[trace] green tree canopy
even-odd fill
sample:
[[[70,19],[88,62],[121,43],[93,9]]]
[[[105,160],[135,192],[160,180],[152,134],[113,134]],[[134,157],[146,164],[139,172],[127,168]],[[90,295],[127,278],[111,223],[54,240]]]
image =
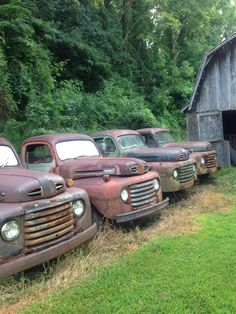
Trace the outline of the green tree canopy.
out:
[[[87,130],[112,127],[138,127],[156,125],[177,125],[182,121],[179,110],[189,98],[197,71],[204,53],[236,30],[236,18],[235,2],[227,0],[108,0],[2,0],[0,6],[0,71],[1,75],[0,90],[0,130],[10,137],[14,137],[13,130],[34,133],[50,130]]]

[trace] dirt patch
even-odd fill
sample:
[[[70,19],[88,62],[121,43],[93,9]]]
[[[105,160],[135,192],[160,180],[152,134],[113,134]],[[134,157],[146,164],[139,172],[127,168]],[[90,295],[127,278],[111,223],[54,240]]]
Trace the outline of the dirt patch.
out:
[[[111,228],[108,224],[104,231],[98,233],[95,239],[75,252],[70,253],[51,262],[45,264],[43,269],[38,272],[33,271],[33,277],[30,272],[26,272],[25,276],[17,277],[8,282],[3,282],[0,288],[0,312],[5,314],[19,312],[25,305],[55,289],[70,286],[71,284],[85,279],[96,272],[96,270],[113,262],[120,256],[129,254],[148,241],[166,235],[179,235],[187,233],[192,233],[200,228],[200,224],[196,222],[196,217],[212,212],[225,211],[229,209],[231,204],[230,200],[212,186],[198,186],[189,190],[180,201],[176,200],[173,204],[163,211],[161,216],[154,221],[149,221],[142,226],[130,229],[125,229]]]

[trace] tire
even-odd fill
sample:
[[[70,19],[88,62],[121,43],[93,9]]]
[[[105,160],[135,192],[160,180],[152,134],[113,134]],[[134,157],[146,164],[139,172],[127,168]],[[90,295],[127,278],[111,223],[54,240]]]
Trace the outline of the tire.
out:
[[[104,217],[98,212],[96,208],[92,206],[92,220],[94,224],[95,222],[97,226],[97,230],[102,230],[102,229],[104,225]]]

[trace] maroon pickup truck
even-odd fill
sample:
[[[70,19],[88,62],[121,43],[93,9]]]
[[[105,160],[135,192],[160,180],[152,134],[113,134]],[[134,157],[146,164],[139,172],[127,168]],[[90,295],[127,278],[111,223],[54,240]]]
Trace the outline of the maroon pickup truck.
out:
[[[145,161],[133,158],[118,159],[120,158],[103,158],[93,140],[88,135],[74,134],[50,134],[46,135],[41,135],[26,139],[22,144],[21,159],[25,168],[51,172],[61,175],[68,182],[74,182],[74,185],[82,188],[86,190],[89,196],[92,207],[93,219],[100,225],[104,217],[114,220],[118,223],[134,220],[156,212],[168,205],[168,198],[162,200],[162,192],[160,184],[160,178],[158,174],[154,172],[148,172],[148,167]]]
[[[15,151],[9,142],[4,139],[0,138],[0,278],[19,272],[54,258],[80,245],[80,244],[93,237],[97,231],[96,224],[92,224],[91,211],[88,195],[84,190],[76,188],[66,189],[64,179],[57,175],[24,169],[21,165],[18,157]]]
[[[174,192],[188,188],[192,186],[196,177],[196,168],[195,161],[189,158],[189,153],[187,150],[179,148],[150,148],[145,145],[139,133],[131,130],[108,130],[95,133],[92,137],[100,148],[103,156],[130,157],[139,158],[149,163],[152,170],[158,172],[161,178],[161,184],[163,192]]]
[[[145,143],[149,147],[171,147],[184,148],[189,150],[192,158],[196,161],[197,169],[197,176],[201,175],[210,174],[217,170],[217,163],[216,152],[212,149],[212,145],[208,142],[204,141],[177,142],[176,142],[172,135],[170,130],[166,129],[158,128],[146,128],[137,130],[142,137]]]

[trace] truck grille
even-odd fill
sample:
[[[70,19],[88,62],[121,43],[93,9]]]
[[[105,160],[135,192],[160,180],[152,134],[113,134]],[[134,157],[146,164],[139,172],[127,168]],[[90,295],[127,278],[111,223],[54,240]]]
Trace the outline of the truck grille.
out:
[[[210,154],[204,157],[205,163],[206,168],[212,168],[217,166],[216,159],[216,154]]]
[[[187,165],[177,169],[178,175],[178,179],[180,182],[181,183],[185,183],[192,180],[194,177],[195,172],[194,171],[194,164],[189,164],[191,165]]]
[[[156,192],[154,188],[153,180],[149,181],[148,181],[140,183],[133,185],[130,187],[131,203],[132,207],[139,207],[148,204],[152,203],[156,203],[157,199],[156,198]]]
[[[53,242],[59,238],[64,236],[71,232],[74,228],[74,224],[72,208],[70,203],[66,203],[61,205],[50,208],[45,208],[41,209],[39,208],[35,208],[28,210],[24,218],[24,230],[25,246],[28,248],[39,246]]]

